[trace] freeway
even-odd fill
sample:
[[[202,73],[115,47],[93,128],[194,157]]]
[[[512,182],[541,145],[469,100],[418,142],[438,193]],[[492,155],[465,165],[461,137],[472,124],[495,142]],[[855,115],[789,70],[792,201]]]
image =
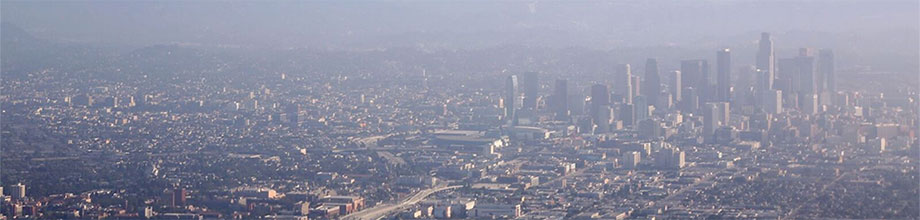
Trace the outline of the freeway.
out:
[[[383,204],[344,216],[340,219],[369,220],[376,219],[384,216],[393,211],[402,209],[411,205],[413,205],[421,201],[434,193],[446,190],[455,189],[463,186],[442,186],[439,187],[422,190],[414,194],[398,204]]]
[[[399,165],[405,165],[407,164],[405,160],[392,154],[392,153],[385,151],[376,151],[377,155],[384,158],[390,163],[396,164]]]
[[[675,203],[679,203],[682,199],[686,198],[685,192],[694,189],[698,189],[702,184],[707,183],[712,183],[712,179],[719,173],[728,169],[729,168],[724,168],[719,170],[707,172],[704,176],[694,183],[688,185],[681,188],[675,192],[656,202],[656,204],[668,205],[672,205]],[[734,175],[741,173],[740,169],[732,175]]]
[[[824,195],[824,192],[831,186],[836,184],[846,176],[850,175],[854,175],[859,172],[866,170],[869,167],[864,166],[860,168],[852,170],[841,175],[840,175],[832,181],[825,184],[816,195]],[[798,205],[794,208],[788,213],[780,219],[792,219],[801,218],[797,215],[800,209],[806,205],[814,204],[820,196],[815,196],[807,202],[802,203]]]

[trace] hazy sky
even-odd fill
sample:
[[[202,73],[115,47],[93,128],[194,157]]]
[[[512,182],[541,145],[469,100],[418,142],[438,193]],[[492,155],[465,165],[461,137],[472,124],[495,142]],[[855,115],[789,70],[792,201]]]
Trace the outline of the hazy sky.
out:
[[[2,1],[2,21],[17,25],[37,36],[57,40],[138,46],[167,43],[183,43],[264,47],[318,47],[327,46],[338,47],[411,46],[419,44],[462,48],[514,43],[554,46],[592,46],[603,47],[686,44],[714,36],[729,38],[738,35],[764,31],[777,32],[801,31],[818,32],[869,32],[894,30],[916,32],[918,25],[918,1],[647,1],[507,1],[452,0],[448,1],[348,1],[276,2],[254,1],[239,2],[187,1],[146,2],[120,1],[63,2]]]

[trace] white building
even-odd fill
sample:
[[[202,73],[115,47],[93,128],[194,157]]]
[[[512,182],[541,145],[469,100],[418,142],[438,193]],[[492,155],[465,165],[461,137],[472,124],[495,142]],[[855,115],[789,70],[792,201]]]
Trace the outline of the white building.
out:
[[[468,217],[477,218],[504,217],[510,218],[514,218],[518,217],[522,215],[521,207],[520,204],[511,205],[501,204],[476,204],[474,208],[468,213]]]

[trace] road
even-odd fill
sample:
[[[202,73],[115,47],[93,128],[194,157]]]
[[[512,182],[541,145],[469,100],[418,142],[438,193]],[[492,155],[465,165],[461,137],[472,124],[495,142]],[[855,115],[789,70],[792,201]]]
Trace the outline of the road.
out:
[[[366,148],[359,148],[337,149],[331,151],[338,153],[343,152],[354,152],[377,151],[387,151],[402,152],[415,151],[436,152],[455,152],[455,150],[446,149],[440,148],[432,148],[428,147],[424,148],[416,147],[401,147],[397,148],[391,147],[370,147]]]
[[[403,201],[397,204],[383,204],[344,216],[340,219],[369,220],[377,219],[384,216],[393,211],[402,209],[411,205],[413,205],[421,201],[434,193],[446,190],[455,189],[463,186],[442,186],[440,187],[432,188],[420,191],[409,197]]]
[[[672,205],[674,203],[679,203],[683,199],[687,197],[683,195],[686,191],[693,189],[697,189],[701,184],[706,183],[711,183],[711,181],[717,174],[723,172],[729,168],[724,168],[719,170],[706,173],[706,174],[693,184],[690,184],[681,188],[675,192],[656,202],[656,204],[668,205]],[[736,175],[741,173],[740,169],[732,175]]]

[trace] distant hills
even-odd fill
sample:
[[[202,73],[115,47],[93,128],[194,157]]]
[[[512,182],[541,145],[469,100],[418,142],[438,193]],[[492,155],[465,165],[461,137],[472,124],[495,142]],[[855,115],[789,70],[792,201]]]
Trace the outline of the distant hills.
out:
[[[200,72],[207,72],[211,70],[222,70],[222,65],[229,63],[228,56],[217,53],[210,53],[199,49],[174,45],[155,45],[132,50],[126,53],[119,53],[112,49],[90,44],[59,42],[35,37],[23,29],[13,24],[2,22],[0,26],[0,56],[2,73],[4,77],[23,77],[35,72],[50,69],[69,74],[90,77],[113,77],[138,75],[161,76],[169,77],[178,74],[185,74],[189,71]]]
[[[3,21],[0,25],[0,60],[2,60],[2,66],[0,66],[5,77],[17,76],[26,72],[34,71],[53,63],[60,58],[60,54],[55,52],[61,50],[58,45],[46,40],[36,38],[21,28],[12,24]]]

